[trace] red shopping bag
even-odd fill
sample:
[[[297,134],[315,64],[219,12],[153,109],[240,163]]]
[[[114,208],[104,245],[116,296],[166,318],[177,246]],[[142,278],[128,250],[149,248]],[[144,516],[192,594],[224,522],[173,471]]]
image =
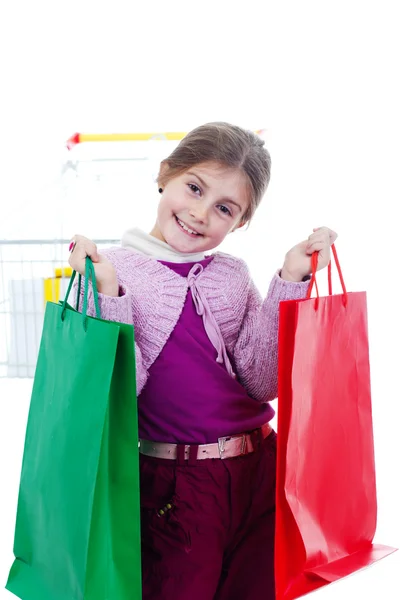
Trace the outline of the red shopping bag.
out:
[[[312,288],[316,282],[317,252],[312,256],[313,274],[308,299],[280,302],[278,410],[278,426],[275,559],[276,600],[292,600],[343,577],[392,553],[397,549],[372,543],[376,529],[377,509],[370,384],[369,350],[368,343],[366,293],[347,293],[334,246],[333,252],[343,290],[342,294],[332,295],[331,268],[329,264],[329,297],[320,297],[310,298]]]

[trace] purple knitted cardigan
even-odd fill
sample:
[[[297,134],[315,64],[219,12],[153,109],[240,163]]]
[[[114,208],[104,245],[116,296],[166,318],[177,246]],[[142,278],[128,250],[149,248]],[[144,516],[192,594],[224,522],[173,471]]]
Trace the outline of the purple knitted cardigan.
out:
[[[267,296],[263,301],[251,277],[245,260],[218,251],[213,254],[214,258],[199,276],[197,282],[218,325],[227,350],[233,356],[239,381],[253,398],[262,402],[273,400],[277,395],[277,369],[279,304],[282,300],[306,298],[309,281],[296,283],[282,280],[277,272],[271,281]],[[134,324],[135,340],[137,396],[141,393],[148,377],[148,370],[163,349],[178,320],[183,308],[188,289],[188,280],[151,257],[125,248],[111,248],[101,252],[114,264],[119,284],[119,297],[111,297],[99,294],[101,317],[106,320]],[[90,287],[88,306],[88,314],[94,316],[95,312],[92,291]]]

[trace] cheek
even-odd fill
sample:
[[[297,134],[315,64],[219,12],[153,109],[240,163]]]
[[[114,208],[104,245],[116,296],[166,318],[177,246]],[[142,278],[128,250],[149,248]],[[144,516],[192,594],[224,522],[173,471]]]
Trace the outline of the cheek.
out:
[[[171,201],[168,195],[164,195],[160,200],[158,210],[159,215],[164,216],[164,217],[170,215],[172,208]]]
[[[188,206],[187,202],[180,198],[176,195],[168,195],[160,200],[159,210],[159,214],[165,218],[169,218],[173,215],[177,214],[181,214],[187,210]]]
[[[214,223],[209,224],[211,225],[211,226],[209,230],[209,235],[215,239],[220,239],[222,240],[227,234],[229,230],[229,226],[227,224],[221,223],[220,224],[219,220],[215,220]]]

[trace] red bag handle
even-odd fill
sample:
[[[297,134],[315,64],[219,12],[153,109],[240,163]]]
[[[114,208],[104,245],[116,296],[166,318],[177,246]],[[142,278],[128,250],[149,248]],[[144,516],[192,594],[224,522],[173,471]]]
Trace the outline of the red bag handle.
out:
[[[316,275],[318,263],[318,252],[314,252],[311,257],[312,275],[306,298],[310,299],[312,291],[315,283],[316,293],[317,294],[316,299],[315,308],[318,309],[319,299],[319,293],[316,279]],[[338,258],[336,249],[333,243],[331,247],[335,262],[338,272],[343,292],[343,303],[346,307],[348,299],[348,294],[345,285],[341,269]],[[328,281],[329,295],[332,295],[332,265],[330,260],[328,267]]]

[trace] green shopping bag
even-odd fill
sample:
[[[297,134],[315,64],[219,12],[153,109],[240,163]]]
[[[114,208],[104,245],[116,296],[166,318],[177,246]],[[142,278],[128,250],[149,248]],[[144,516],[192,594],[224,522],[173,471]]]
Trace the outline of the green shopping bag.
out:
[[[24,600],[135,600],[141,598],[140,510],[136,390],[133,326],[87,317],[88,284],[91,277],[97,317],[100,316],[93,264],[88,257],[86,261],[86,275],[82,315],[66,303],[75,277],[74,271],[64,302],[47,304],[27,426],[18,503],[14,547],[15,559],[5,588]]]

